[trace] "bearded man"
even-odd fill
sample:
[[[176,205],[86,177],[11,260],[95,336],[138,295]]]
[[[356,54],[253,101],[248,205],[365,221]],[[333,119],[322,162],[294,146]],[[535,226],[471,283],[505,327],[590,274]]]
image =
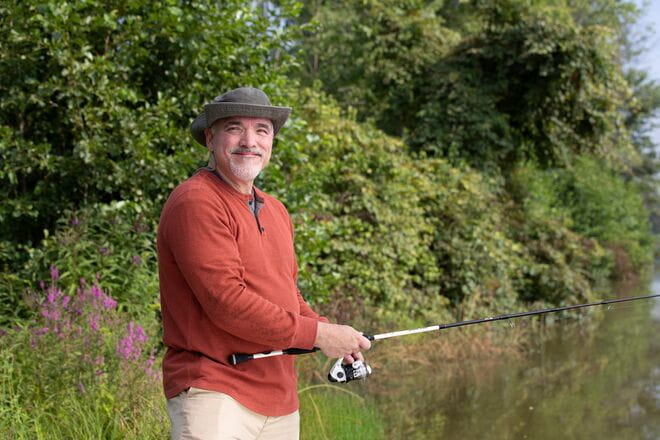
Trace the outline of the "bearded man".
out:
[[[298,269],[294,252],[292,223],[284,204],[253,186],[253,182],[270,160],[274,138],[287,120],[291,108],[272,106],[265,92],[254,88],[238,88],[215,98],[193,122],[191,128],[192,137],[210,152],[209,166],[201,169],[174,189],[163,208],[158,229],[158,256],[161,302],[166,352],[163,363],[163,378],[173,439],[297,439],[299,435],[297,381],[293,356],[268,357],[233,366],[227,360],[232,353],[253,353],[287,348],[320,349],[329,357],[344,358],[347,363],[362,358],[361,350],[370,348],[370,341],[350,326],[331,324],[312,310],[302,297],[296,282]]]

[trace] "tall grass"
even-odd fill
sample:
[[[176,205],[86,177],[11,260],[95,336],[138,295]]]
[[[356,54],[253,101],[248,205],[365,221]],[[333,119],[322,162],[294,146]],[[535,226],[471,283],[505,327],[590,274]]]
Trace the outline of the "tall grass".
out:
[[[33,318],[22,325],[0,331],[0,439],[169,439],[169,424],[159,369],[160,361],[149,348],[153,344],[143,328],[117,309],[117,302],[95,282],[80,281],[78,286],[60,286],[59,271],[52,266],[50,284],[42,283],[41,289],[27,298],[34,311]],[[377,439],[383,436],[382,424],[378,414],[358,396],[341,388],[324,385],[314,385],[301,388],[302,439]]]
[[[32,320],[4,331],[0,337],[0,438],[15,439],[86,439],[167,438],[168,427],[160,383],[160,375],[154,353],[149,351],[149,339],[141,325],[131,321],[117,310],[117,302],[96,284],[81,280],[73,295],[64,294],[71,290],[58,285],[59,271],[52,267],[50,285],[42,284],[41,291],[27,299],[36,312]]]
[[[319,384],[304,387],[299,390],[301,405],[301,439],[338,440],[344,439],[349,440],[357,439],[372,440],[384,438],[384,423],[381,414],[363,398],[340,385]]]

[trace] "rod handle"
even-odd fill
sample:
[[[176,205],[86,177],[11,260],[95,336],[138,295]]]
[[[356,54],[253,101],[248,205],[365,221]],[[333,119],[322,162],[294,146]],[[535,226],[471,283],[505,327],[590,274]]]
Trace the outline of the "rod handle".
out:
[[[318,351],[319,349],[318,347],[314,347],[310,349],[290,348],[283,350],[284,354],[291,355],[295,355],[311,353]]]
[[[249,360],[253,359],[255,357],[251,354],[239,353],[235,353],[229,356],[229,363],[234,366]]]

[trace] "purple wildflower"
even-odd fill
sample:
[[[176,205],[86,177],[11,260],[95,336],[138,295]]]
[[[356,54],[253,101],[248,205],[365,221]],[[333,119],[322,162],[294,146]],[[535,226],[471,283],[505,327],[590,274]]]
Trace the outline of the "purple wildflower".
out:
[[[49,332],[50,328],[46,326],[44,327],[38,328],[33,331],[34,335],[38,335],[37,336],[45,334]]]
[[[136,266],[140,266],[142,263],[142,258],[138,255],[134,255],[131,260],[132,260],[132,263]]]
[[[56,266],[52,265],[50,267],[50,275],[53,282],[54,280],[54,282],[58,280],[60,276],[59,271]]]
[[[96,284],[94,284],[91,289],[92,294],[97,298],[101,298],[104,294],[101,288]]]
[[[87,319],[89,326],[93,331],[98,331],[100,327],[100,316],[97,312],[96,314],[89,315]]]
[[[116,352],[119,357],[128,360],[136,360],[142,355],[142,346],[147,342],[147,337],[142,326],[134,324],[132,321],[128,324],[126,335],[117,343]]]
[[[79,219],[75,216],[71,218],[71,225],[75,227],[79,225],[80,223]]]
[[[110,250],[106,247],[104,246],[99,248],[99,252],[103,255],[106,256],[110,254]]]
[[[117,305],[117,301],[114,300],[111,296],[107,295],[106,294],[103,300],[103,307],[106,309],[114,309]]]
[[[146,361],[144,370],[148,377],[150,377],[153,379],[159,380],[161,378],[160,375],[160,371],[154,369],[155,361],[155,350],[151,352],[151,353],[148,360]]]

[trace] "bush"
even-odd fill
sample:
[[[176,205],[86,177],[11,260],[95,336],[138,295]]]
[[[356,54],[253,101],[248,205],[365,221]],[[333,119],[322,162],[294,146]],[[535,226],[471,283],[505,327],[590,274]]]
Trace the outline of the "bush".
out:
[[[302,291],[312,303],[333,306],[325,310],[345,322],[360,316],[382,317],[397,312],[396,316],[418,316],[443,310],[446,304],[437,285],[438,270],[429,246],[432,235],[431,223],[425,218],[418,187],[427,185],[427,179],[408,156],[405,146],[398,140],[387,136],[370,125],[357,123],[353,114],[344,114],[332,100],[307,89],[294,98],[297,116],[282,134],[273,152],[273,162],[263,175],[262,186],[283,201],[291,212],[296,229],[296,249],[300,267],[299,282]]]
[[[20,320],[28,315],[27,303],[20,298],[32,286],[47,278],[49,264],[60,268],[60,283],[68,289],[67,294],[72,295],[80,278],[93,274],[95,280],[103,284],[105,290],[118,300],[120,308],[135,317],[152,318],[159,307],[159,293],[155,247],[157,213],[151,204],[120,201],[106,204],[96,204],[73,211],[68,211],[59,219],[54,234],[45,231],[45,237],[38,247],[26,249],[30,258],[15,273],[3,275],[3,284],[0,289],[9,298],[14,300],[0,304],[0,323]]]
[[[284,49],[296,30],[283,27],[282,22],[296,13],[297,5],[291,1],[278,2],[278,8],[263,8],[253,2],[204,0],[163,5],[145,1],[98,1],[72,2],[27,0],[4,2],[0,7],[0,91],[4,98],[0,102],[0,184],[3,188],[3,201],[0,205],[0,246],[10,249],[19,244],[36,246],[43,236],[43,228],[51,229],[65,212],[94,204],[122,200],[162,203],[168,190],[187,175],[205,151],[186,134],[190,122],[204,103],[221,92],[240,85],[261,85],[270,92],[278,90],[287,80],[286,73],[293,64]],[[14,269],[14,253],[7,258],[0,252],[0,263]]]
[[[608,169],[599,159],[579,157],[571,168],[542,171],[530,165],[518,168],[512,179],[512,193],[522,208],[528,224],[554,224],[553,230],[567,229],[578,241],[580,236],[586,250],[590,248],[594,258],[593,265],[584,266],[583,273],[592,280],[605,277],[611,273],[615,257],[618,265],[612,273],[614,277],[624,277],[632,273],[641,271],[648,267],[652,260],[653,250],[653,239],[646,209],[640,192],[632,182],[627,182],[623,177]],[[563,248],[560,257],[568,263],[573,264],[570,249]],[[609,249],[604,256],[602,247]],[[622,259],[627,262],[622,265]]]

